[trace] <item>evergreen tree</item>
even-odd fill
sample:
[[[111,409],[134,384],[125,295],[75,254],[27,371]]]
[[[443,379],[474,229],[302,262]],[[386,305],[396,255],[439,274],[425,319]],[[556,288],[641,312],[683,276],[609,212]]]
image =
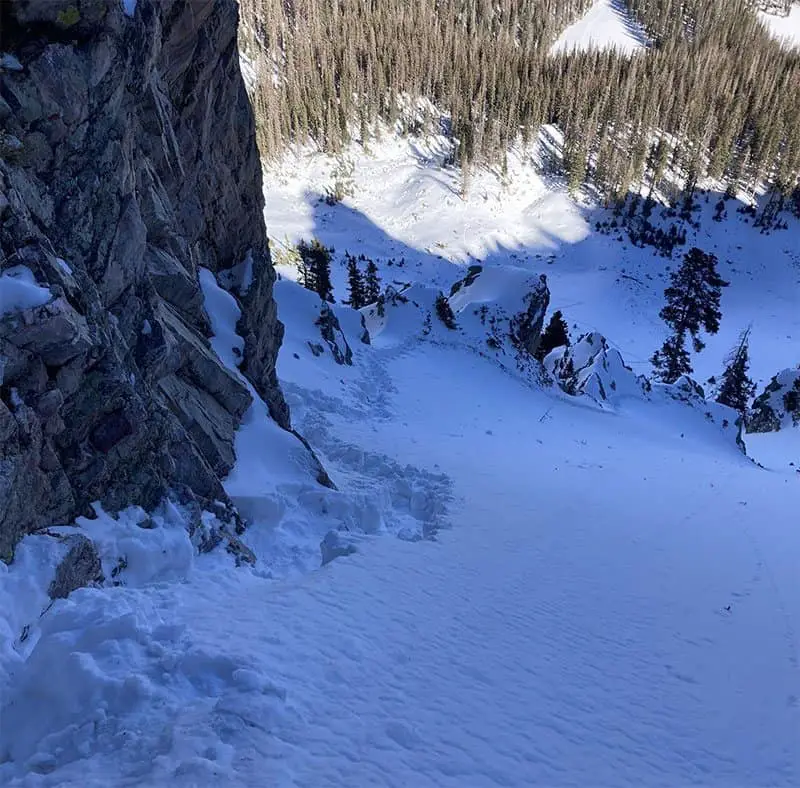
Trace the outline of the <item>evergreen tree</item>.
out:
[[[567,325],[563,318],[562,312],[557,309],[553,314],[545,330],[542,335],[539,346],[536,351],[535,356],[539,361],[543,361],[546,356],[555,348],[565,346],[569,346],[570,343]]]
[[[698,335],[702,329],[713,335],[719,331],[721,288],[729,285],[717,274],[717,257],[694,246],[685,256],[679,269],[672,273],[670,286],[665,289],[666,304],[659,315],[674,332],[651,359],[661,380],[672,384],[681,374],[689,374],[692,370],[685,344],[687,336],[691,336],[695,352],[701,351],[705,345]]]
[[[688,353],[685,347],[685,334],[674,334],[665,341],[661,349],[655,352],[651,359],[656,371],[656,376],[665,383],[673,383],[684,374],[691,374],[692,368]]]
[[[381,286],[377,267],[374,261],[370,259],[367,264],[364,294],[366,304],[371,304],[377,302],[381,292]]]
[[[691,335],[695,352],[701,351],[705,345],[698,336],[702,329],[713,335],[719,331],[719,322],[722,316],[720,308],[721,289],[729,284],[720,277],[717,270],[718,259],[712,254],[705,252],[694,246],[685,256],[679,269],[671,274],[671,285],[664,290],[667,303],[660,313],[660,317],[673,329],[676,334]]]
[[[738,344],[731,352],[726,360],[726,364],[716,401],[732,408],[739,412],[744,413],[755,390],[755,384],[748,375],[749,361],[749,339],[750,329],[748,328],[741,334]]]
[[[371,302],[366,299],[365,290],[365,283],[356,258],[348,253],[346,253],[346,258],[348,270],[349,298],[349,305],[355,309],[359,309]]]
[[[330,275],[330,266],[333,249],[324,246],[318,239],[314,238],[309,244],[303,240],[298,243],[297,250],[303,263],[300,269],[301,277],[301,284],[308,289],[317,293],[322,300],[334,303],[333,290]]]
[[[572,190],[591,180],[603,198],[623,197],[629,188],[644,187],[646,212],[679,181],[690,194],[705,174],[750,192],[760,184],[790,195],[800,173],[800,104],[797,100],[800,57],[773,41],[753,10],[755,3],[784,8],[787,0],[625,0],[625,5],[655,43],[632,60],[608,49],[548,53],[557,36],[591,6],[592,0],[394,0],[376,2],[312,0],[240,0],[242,46],[258,70],[252,87],[258,143],[264,156],[278,156],[287,142],[313,140],[334,154],[358,131],[363,145],[377,117],[392,126],[398,120],[415,132],[439,123],[441,117],[420,117],[398,98],[404,95],[429,98],[446,116],[450,137],[460,141],[456,158],[465,171],[465,191],[472,168],[501,161],[513,140],[531,141],[543,123],[555,124],[563,135],[563,158]],[[746,59],[729,42],[748,42]],[[343,192],[335,182],[329,199],[336,200]]]
[[[437,315],[448,329],[455,330],[457,326],[456,319],[448,300],[441,291],[436,297],[435,308]]]

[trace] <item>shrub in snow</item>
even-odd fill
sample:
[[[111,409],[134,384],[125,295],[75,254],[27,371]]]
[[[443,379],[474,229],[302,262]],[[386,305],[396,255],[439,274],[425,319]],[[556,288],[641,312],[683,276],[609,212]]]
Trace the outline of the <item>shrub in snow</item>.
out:
[[[796,426],[800,424],[800,368],[783,370],[772,378],[763,391],[756,399],[748,415],[747,421],[748,431],[752,433],[759,433],[776,431],[788,426]]]
[[[316,324],[320,329],[320,333],[327,344],[337,364],[344,365],[352,365],[352,351],[342,330],[338,319],[329,305],[323,302]]]
[[[366,296],[366,292],[364,278],[360,270],[356,257],[346,251],[345,256],[348,272],[349,299],[348,304],[355,309],[360,309],[370,303]]]

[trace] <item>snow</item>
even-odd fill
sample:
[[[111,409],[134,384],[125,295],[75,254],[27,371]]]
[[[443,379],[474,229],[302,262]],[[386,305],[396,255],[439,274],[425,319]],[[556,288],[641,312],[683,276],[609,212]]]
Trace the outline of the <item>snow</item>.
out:
[[[555,54],[594,49],[615,49],[621,54],[630,56],[643,49],[648,45],[646,36],[640,26],[633,20],[624,3],[619,0],[596,0],[583,17],[565,29],[553,45],[550,52]]]
[[[609,217],[608,213],[572,199],[549,161],[558,154],[559,134],[554,127],[545,127],[537,144],[528,149],[516,148],[509,153],[507,175],[481,170],[474,174],[465,200],[460,197],[461,173],[440,165],[449,149],[444,137],[400,138],[385,131],[367,155],[354,144],[343,155],[355,161],[352,194],[333,208],[321,200],[337,161],[308,147],[289,153],[265,173],[266,218],[273,249],[314,236],[335,249],[339,263],[332,271],[336,297],[344,298],[347,291],[344,252],[362,253],[382,262],[383,284],[418,282],[448,292],[453,282],[465,276],[467,266],[482,263],[489,267],[513,266],[547,274],[553,309],[561,309],[574,336],[598,330],[638,374],[652,374],[649,358],[666,338],[667,328],[658,317],[670,272],[692,245],[714,253],[720,261],[720,274],[732,284],[723,290],[721,331],[707,339],[706,350],[692,356],[696,379],[702,383],[723,371],[725,359],[742,329],[751,323],[751,375],[762,388],[778,370],[796,364],[797,342],[800,335],[800,253],[794,240],[800,230],[799,221],[784,213],[790,230],[762,234],[752,226],[752,219],[736,212],[739,202],[729,201],[726,222],[711,221],[719,194],[700,195],[699,230],[687,227],[687,244],[677,249],[672,261],[593,230],[595,222]],[[278,266],[279,275],[295,280],[296,271]]]
[[[296,437],[276,427],[257,392],[236,436],[237,464],[223,484],[249,524],[242,538],[258,557],[255,566],[238,567],[224,550],[198,555],[185,531],[185,514],[173,506],[147,516],[134,507],[113,518],[97,506],[94,518],[50,529],[58,534],[87,533],[99,547],[108,582],[49,604],[46,593],[64,544],[42,534],[23,539],[12,565],[0,564],[0,783],[19,786],[198,785],[261,786],[797,785],[800,778],[799,532],[791,516],[798,494],[797,431],[747,437],[763,469],[740,452],[720,409],[675,386],[642,391],[635,379],[664,335],[656,316],[672,262],[593,231],[598,210],[570,199],[558,178],[532,169],[542,150],[513,153],[505,186],[499,174],[476,172],[466,199],[458,197],[458,172],[435,166],[446,142],[387,139],[356,160],[353,195],[334,207],[318,201],[336,162],[306,150],[266,177],[267,223],[275,239],[319,238],[336,247],[333,276],[338,303],[345,294],[344,250],[376,257],[383,282],[402,297],[387,299],[386,314],[331,304],[353,356],[353,365],[338,365],[314,325],[323,306],[282,267],[274,290],[286,334],[277,369],[296,427],[316,451],[339,489],[320,487],[307,452]],[[797,227],[763,236],[736,214],[720,225],[710,220],[713,199],[691,241],[715,250],[732,285],[724,291],[721,337],[694,360],[701,375],[716,372],[743,324],[753,320],[753,369],[763,381],[794,361],[798,323]],[[572,351],[587,393],[573,398],[515,363],[508,345],[488,349],[479,310],[513,314],[543,271],[574,336],[601,330]],[[234,283],[199,270],[215,351],[236,376],[242,351]],[[449,331],[431,312],[436,294],[462,281],[450,298],[459,328]],[[594,381],[618,383],[617,395],[604,402]],[[322,566],[321,542],[346,554]],[[362,318],[373,334],[371,344],[362,343]]]
[[[773,14],[769,14],[764,12],[759,12],[759,17],[771,35],[782,43],[787,48],[795,48],[800,47],[800,5],[794,3],[791,8],[789,15],[785,17]]]
[[[23,67],[18,59],[13,54],[7,53],[0,53],[0,68],[13,71],[19,71],[23,70]]]
[[[67,261],[61,258],[56,258],[56,262],[62,270],[65,273],[71,276],[73,272]]]
[[[48,288],[38,284],[31,270],[25,266],[17,265],[4,270],[0,275],[0,317],[15,312],[43,305],[52,299],[52,294]]]

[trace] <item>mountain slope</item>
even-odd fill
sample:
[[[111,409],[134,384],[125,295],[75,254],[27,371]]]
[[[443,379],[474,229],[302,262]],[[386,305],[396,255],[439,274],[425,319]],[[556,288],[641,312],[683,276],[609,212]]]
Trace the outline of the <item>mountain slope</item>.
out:
[[[299,424],[310,433],[343,492],[356,492],[359,478],[379,490],[396,466],[407,471],[411,512],[426,487],[414,483],[414,467],[450,478],[453,496],[435,540],[406,541],[343,533],[357,551],[313,573],[271,581],[262,570],[233,569],[221,555],[201,556],[180,583],[81,590],[48,611],[28,664],[3,711],[8,776],[28,774],[27,784],[92,786],[113,783],[191,785],[467,785],[795,784],[798,776],[798,603],[794,582],[800,539],[784,515],[797,481],[758,469],[717,428],[682,402],[627,400],[614,415],[585,402],[537,390],[488,361],[435,341],[412,338],[400,346],[358,349],[354,368],[320,367],[312,353],[283,355],[279,366]],[[254,547],[275,526],[256,520],[246,537]],[[40,666],[62,664],[60,678],[47,681]],[[301,338],[302,321],[287,328]]]

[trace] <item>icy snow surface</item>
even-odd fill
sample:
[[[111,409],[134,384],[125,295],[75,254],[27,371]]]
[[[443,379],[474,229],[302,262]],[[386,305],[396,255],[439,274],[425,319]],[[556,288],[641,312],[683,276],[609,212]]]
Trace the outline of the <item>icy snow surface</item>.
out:
[[[622,54],[631,55],[647,46],[647,40],[643,30],[631,17],[622,0],[597,0],[581,19],[566,28],[551,48],[551,54],[592,49],[614,49]]]
[[[800,47],[800,4],[794,3],[788,16],[784,17],[778,15],[759,12],[759,17],[769,31],[772,36],[782,42],[787,48],[795,48]]]
[[[318,202],[333,163],[312,155],[287,162],[284,182],[267,177],[268,223],[276,239],[318,236],[337,247],[334,272],[337,299],[344,297],[344,250],[377,256],[384,285],[393,282],[404,297],[380,316],[364,309],[373,344],[361,343],[361,315],[339,303],[332,306],[353,353],[353,366],[336,365],[327,347],[317,356],[319,300],[293,282],[286,267],[274,289],[287,333],[277,369],[297,427],[313,445],[339,489],[320,488],[297,439],[274,426],[257,396],[236,438],[238,462],[225,486],[251,524],[242,538],[258,557],[257,566],[235,568],[225,551],[195,556],[175,509],[142,527],[141,511],[77,522],[99,542],[106,575],[116,565],[118,586],[84,589],[49,606],[45,592],[61,552],[43,535],[23,540],[15,563],[0,567],[0,784],[16,786],[453,786],[796,786],[800,780],[800,669],[798,665],[800,532],[795,520],[800,481],[783,446],[761,442],[763,469],[737,451],[730,431],[657,387],[649,398],[620,387],[611,408],[549,388],[479,346],[478,306],[514,305],[541,270],[548,274],[555,308],[563,308],[574,336],[597,326],[629,363],[646,358],[663,335],[656,319],[667,261],[593,232],[592,215],[515,157],[508,187],[486,173],[477,175],[466,202],[453,195],[456,174],[430,165],[440,150],[388,139],[356,168],[354,196],[336,207]],[[768,379],[797,348],[796,228],[762,237],[736,216],[721,226],[705,220],[698,234],[728,265],[722,339],[694,360],[714,371],[746,318],[754,321],[754,367]],[[199,272],[217,353],[235,371],[243,347],[235,329],[240,307],[208,270]],[[423,319],[439,289],[447,293],[479,256],[492,272],[454,295],[459,331]],[[322,539],[355,550],[319,569]]]

